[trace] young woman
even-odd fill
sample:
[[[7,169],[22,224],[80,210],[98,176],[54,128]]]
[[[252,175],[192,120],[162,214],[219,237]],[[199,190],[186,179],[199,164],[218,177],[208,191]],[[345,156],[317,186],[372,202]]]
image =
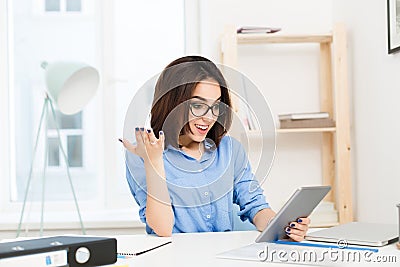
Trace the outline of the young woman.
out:
[[[172,233],[181,232],[228,231],[233,230],[233,216],[239,216],[243,221],[247,219],[261,232],[275,214],[266,201],[258,182],[254,177],[245,151],[239,142],[226,134],[230,127],[232,119],[231,102],[225,79],[216,65],[206,58],[198,56],[187,56],[175,60],[164,69],[157,81],[151,113],[151,129],[135,128],[136,144],[132,144],[127,140],[121,140],[128,151],[126,155],[127,179],[132,193],[140,208],[139,213],[141,219],[146,225],[147,232],[169,237]],[[297,242],[303,240],[310,222],[308,218],[300,218],[294,222],[290,222],[286,230],[288,236]],[[233,214],[233,203],[240,207],[238,214]]]

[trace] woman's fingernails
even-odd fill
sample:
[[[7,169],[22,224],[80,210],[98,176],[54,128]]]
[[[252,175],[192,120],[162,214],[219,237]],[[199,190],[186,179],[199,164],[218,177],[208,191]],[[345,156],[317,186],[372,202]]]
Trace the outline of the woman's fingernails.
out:
[[[159,134],[162,135],[165,133],[162,131],[160,131]]]
[[[288,233],[290,232],[290,228],[288,227],[287,226],[285,230],[287,234]]]
[[[289,225],[291,226],[289,227],[294,227],[296,225],[293,223]]]
[[[139,131],[139,127],[137,127],[136,126],[135,131]]]
[[[142,127],[141,126],[140,131],[144,131],[144,127]]]
[[[297,222],[300,223],[302,222],[302,219],[299,218],[298,220],[297,218]]]
[[[146,129],[147,133],[151,133],[151,129],[147,129],[147,131]]]
[[[118,140],[122,143],[123,143],[123,141],[120,137]]]

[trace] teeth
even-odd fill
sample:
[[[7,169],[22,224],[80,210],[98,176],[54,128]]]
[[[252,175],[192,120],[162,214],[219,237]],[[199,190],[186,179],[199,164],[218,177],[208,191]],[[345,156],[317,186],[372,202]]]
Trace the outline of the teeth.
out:
[[[200,129],[203,130],[209,129],[208,128],[208,126],[200,125],[196,124],[195,126]]]

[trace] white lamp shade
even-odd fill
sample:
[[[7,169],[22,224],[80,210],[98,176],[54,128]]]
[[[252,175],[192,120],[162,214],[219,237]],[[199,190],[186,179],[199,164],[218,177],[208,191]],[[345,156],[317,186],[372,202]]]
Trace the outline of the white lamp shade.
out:
[[[84,106],[88,103],[95,94],[99,84],[99,74],[96,69],[84,63],[76,62],[56,62],[48,64],[49,63],[43,61],[42,66],[46,71],[46,83],[48,92],[50,96],[55,102],[61,112],[65,114],[74,114],[82,110]]]

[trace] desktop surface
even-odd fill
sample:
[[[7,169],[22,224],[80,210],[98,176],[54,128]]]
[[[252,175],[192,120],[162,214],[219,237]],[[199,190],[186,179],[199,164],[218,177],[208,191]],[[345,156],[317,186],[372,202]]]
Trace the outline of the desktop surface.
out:
[[[226,259],[216,258],[217,254],[254,243],[259,233],[258,231],[239,231],[235,232],[225,232],[193,233],[173,234],[172,238],[163,238],[147,235],[115,236],[117,239],[118,252],[127,253],[134,253],[166,242],[172,239],[172,243],[161,247],[143,254],[139,256],[135,256],[129,259],[120,259],[112,266],[165,266],[216,266],[220,267],[229,266],[238,266],[242,267],[249,266],[259,266],[267,264],[270,266],[305,266],[305,264],[296,264],[274,263],[258,261],[249,261]],[[362,266],[399,266],[400,260],[400,250],[397,250],[395,244],[392,244],[379,249],[380,262],[373,262],[363,263]],[[333,266],[353,266],[355,263],[345,262],[338,262]],[[390,261],[396,261],[382,264],[384,260],[388,261],[390,256]]]

